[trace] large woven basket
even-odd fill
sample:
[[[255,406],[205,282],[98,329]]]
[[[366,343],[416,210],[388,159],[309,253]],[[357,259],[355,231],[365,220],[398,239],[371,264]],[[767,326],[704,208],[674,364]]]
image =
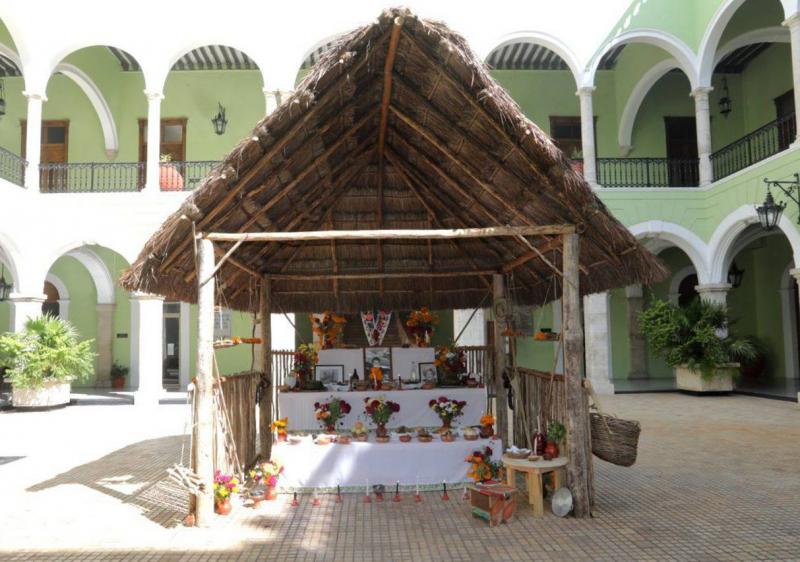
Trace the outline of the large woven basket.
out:
[[[620,419],[606,414],[590,412],[592,451],[594,455],[608,462],[621,466],[631,466],[635,463],[637,456],[638,441],[641,430],[640,422]]]

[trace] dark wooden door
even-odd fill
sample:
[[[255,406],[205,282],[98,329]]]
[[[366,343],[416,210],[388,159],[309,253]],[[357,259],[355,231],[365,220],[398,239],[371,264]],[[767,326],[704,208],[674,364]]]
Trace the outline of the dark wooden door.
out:
[[[40,163],[45,164],[64,164],[68,162],[68,142],[69,120],[48,120],[42,122],[41,136]],[[68,173],[66,169],[59,169],[55,170],[45,169],[40,172],[40,187],[43,192],[54,191],[59,192],[67,190]],[[21,149],[22,159],[26,158],[26,120],[21,120]]]
[[[160,120],[160,144],[159,153],[160,157],[169,156],[172,162],[184,162],[186,150],[186,134],[187,118],[166,118]],[[139,162],[146,162],[147,158],[147,119],[139,119]],[[142,187],[145,181],[144,174],[139,180],[139,186]],[[178,170],[183,173],[182,169]]]
[[[773,99],[774,101],[776,110],[778,150],[785,150],[795,140],[796,132],[795,106],[793,89]]]
[[[699,181],[699,175],[696,124],[695,117],[665,117],[665,122],[667,169],[668,177],[670,186],[697,186]]]

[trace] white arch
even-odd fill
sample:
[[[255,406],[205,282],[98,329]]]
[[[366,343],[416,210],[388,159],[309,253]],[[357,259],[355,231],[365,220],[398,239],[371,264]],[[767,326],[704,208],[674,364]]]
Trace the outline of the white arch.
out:
[[[481,59],[486,61],[493,50],[499,49],[511,43],[526,42],[542,46],[556,53],[567,65],[571,71],[576,83],[577,88],[583,83],[583,66],[574,53],[566,44],[556,37],[548,33],[537,31],[520,31],[505,35],[499,39],[494,47],[484,54],[481,54]]]
[[[6,269],[13,279],[14,291],[18,292],[22,282],[18,265],[24,263],[21,261],[22,257],[17,248],[9,237],[0,232],[0,261],[4,264]]]
[[[316,42],[308,49],[303,53],[302,57],[297,65],[298,73],[301,68],[305,60],[313,53],[320,48],[328,44],[336,41],[346,33],[347,33],[347,30],[342,30],[342,31],[329,35],[322,39]]]
[[[714,69],[723,58],[739,48],[758,43],[790,43],[790,33],[787,28],[780,26],[774,26],[749,31],[732,39],[720,47],[715,54],[714,59]]]
[[[115,286],[113,278],[108,268],[105,263],[97,254],[86,246],[75,248],[70,250],[64,254],[73,258],[80,262],[87,270],[92,279],[96,289],[98,304],[111,304],[115,303]]]
[[[65,283],[57,276],[49,271],[45,278],[45,281],[51,284],[55,287],[58,292],[59,296],[59,300],[68,299],[70,298],[68,289]]]
[[[152,72],[151,74],[153,83],[160,84],[160,87],[154,90],[159,92],[164,93],[166,86],[166,82],[173,66],[184,56],[193,50],[202,47],[214,45],[221,45],[235,49],[247,55],[257,66],[262,79],[262,88],[266,87],[266,80],[264,72],[265,66],[259,60],[238,44],[233,44],[229,39],[217,42],[213,41],[203,41],[189,45],[185,45],[180,49],[172,53],[167,59],[167,64],[161,68],[160,72]],[[148,81],[147,88],[152,89]]]
[[[727,273],[730,263],[733,249],[740,235],[748,226],[758,223],[758,218],[754,205],[743,205],[731,213],[717,226],[708,244],[711,254],[710,283],[718,283],[727,282]],[[792,221],[784,214],[777,225],[786,236],[791,246],[795,263],[800,263],[800,234]]]
[[[620,120],[618,134],[618,141],[620,149],[623,154],[627,154],[632,148],[632,135],[636,117],[643,102],[651,88],[665,75],[673,69],[680,69],[680,65],[677,60],[673,58],[669,58],[658,63],[645,73],[633,89],[627,101],[622,113]]]
[[[697,86],[697,66],[695,53],[681,40],[669,33],[654,29],[641,29],[620,34],[614,38],[596,53],[583,77],[584,86],[594,87],[594,79],[600,62],[605,54],[613,48],[623,44],[632,43],[640,43],[652,45],[660,48],[669,53],[677,62],[681,70],[687,75],[693,91]]]
[[[693,265],[689,265],[677,271],[671,278],[669,288],[668,297],[674,304],[678,304],[678,301],[680,285],[686,277],[697,274],[696,269]]]
[[[119,149],[118,133],[112,113],[109,106],[100,90],[87,74],[74,65],[62,62],[55,67],[54,72],[58,72],[71,79],[85,94],[94,108],[99,119],[104,138],[105,150],[109,159],[115,158]]]
[[[658,220],[651,220],[634,225],[628,228],[638,240],[647,240],[646,245],[652,253],[657,253],[669,247],[675,246],[682,250],[689,258],[696,270],[699,284],[709,283],[708,246],[694,233],[684,227],[670,222]]]

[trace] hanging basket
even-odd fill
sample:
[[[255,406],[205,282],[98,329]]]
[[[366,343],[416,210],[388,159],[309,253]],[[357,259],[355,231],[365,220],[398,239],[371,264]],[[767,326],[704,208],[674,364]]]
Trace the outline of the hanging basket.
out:
[[[638,441],[641,430],[640,422],[620,419],[606,414],[590,412],[591,430],[591,441],[593,454],[601,459],[616,465],[628,467],[635,463],[637,456]]]

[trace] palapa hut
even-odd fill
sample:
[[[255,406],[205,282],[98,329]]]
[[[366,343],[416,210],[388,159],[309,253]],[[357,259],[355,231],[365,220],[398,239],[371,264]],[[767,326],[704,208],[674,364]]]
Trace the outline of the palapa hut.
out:
[[[253,311],[316,312],[327,309],[350,313],[370,308],[406,310],[425,305],[435,309],[472,308],[488,302],[485,295],[503,296],[503,280],[513,275],[515,304],[540,305],[565,293],[565,346],[567,379],[574,379],[572,412],[580,411],[567,426],[578,445],[570,445],[570,481],[579,515],[589,511],[585,482],[589,459],[584,397],[580,387],[583,352],[578,285],[581,295],[662,278],[664,269],[611,214],[548,136],[525,116],[460,36],[439,22],[420,19],[403,9],[386,10],[375,22],[345,35],[329,50],[281,107],[257,124],[251,136],[240,143],[152,237],[121,281],[126,289],[163,295],[171,300],[198,301],[195,239],[199,239],[201,268],[213,275],[228,307]],[[280,239],[254,235],[243,243],[241,233],[297,233]],[[212,246],[222,266],[203,256],[203,243]],[[391,236],[386,230],[416,230],[419,236]],[[198,383],[205,373],[208,357],[198,358]],[[338,237],[321,232],[306,236],[310,231],[341,231]],[[564,276],[553,291],[553,275]],[[498,353],[496,366],[502,367],[503,353]]]

